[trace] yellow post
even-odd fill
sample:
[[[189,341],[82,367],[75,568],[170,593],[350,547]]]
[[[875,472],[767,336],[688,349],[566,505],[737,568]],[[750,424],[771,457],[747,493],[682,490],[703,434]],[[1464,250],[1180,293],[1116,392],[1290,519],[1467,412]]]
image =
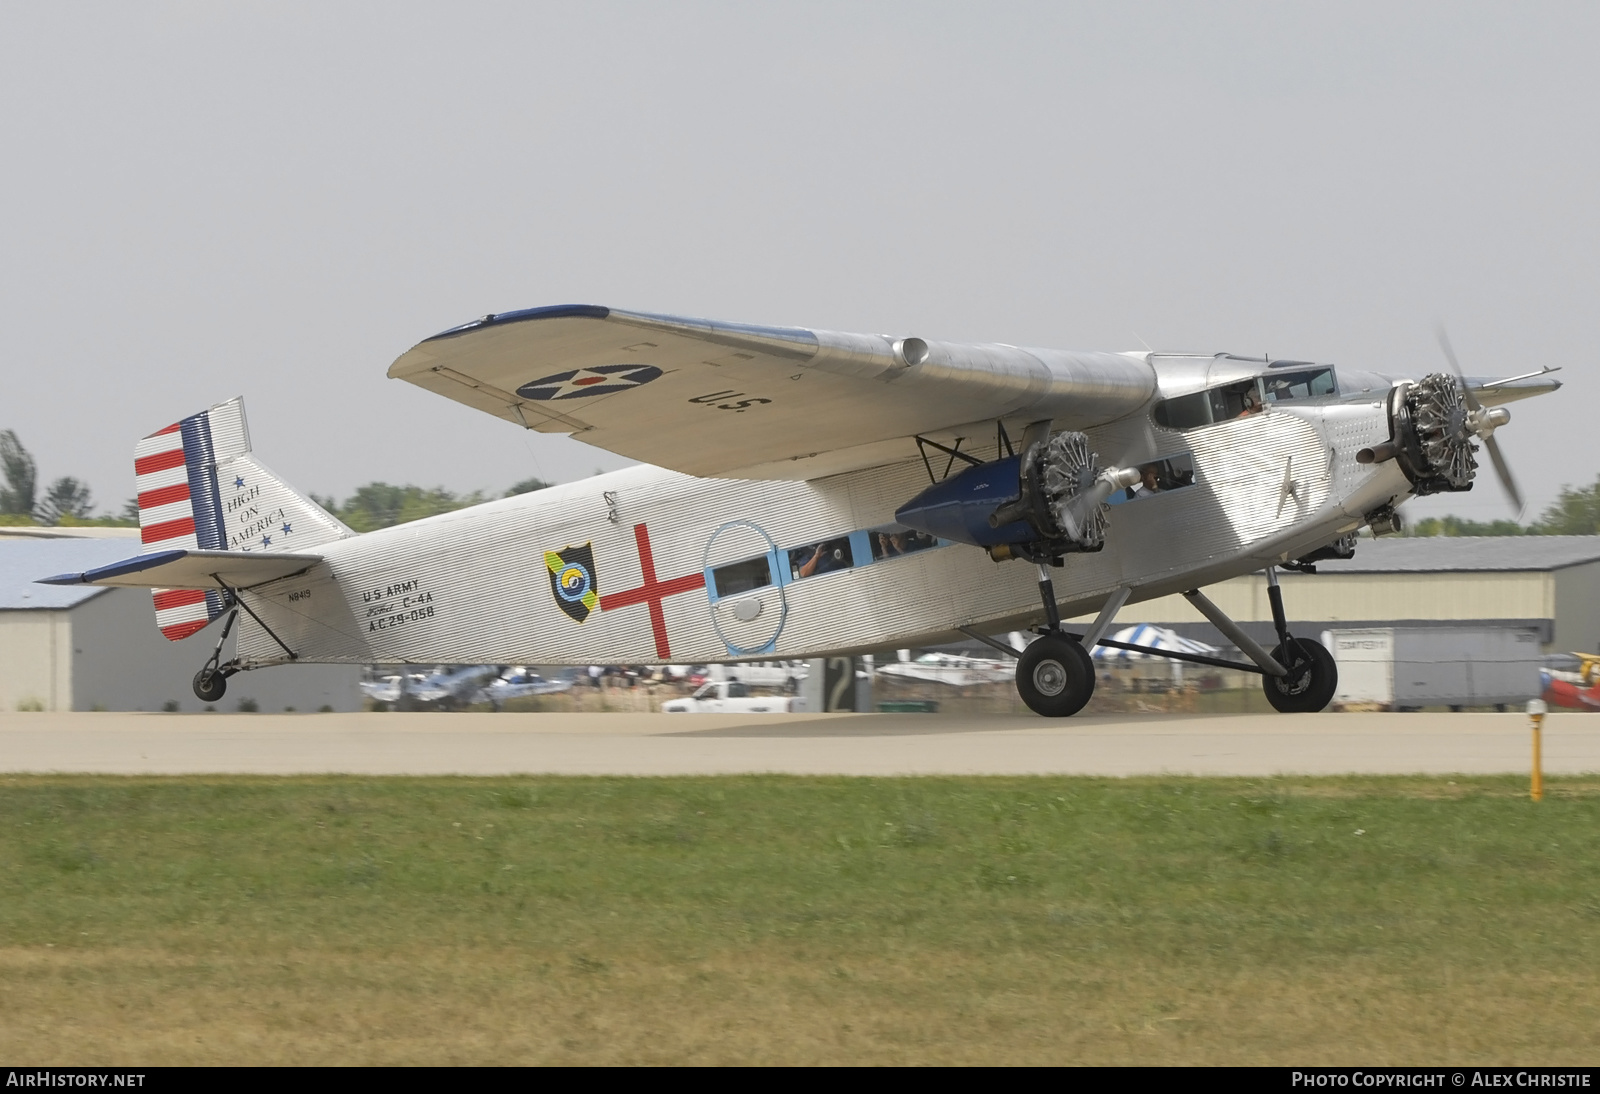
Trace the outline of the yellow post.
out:
[[[1543,796],[1541,740],[1541,726],[1547,711],[1546,703],[1540,699],[1529,700],[1526,709],[1532,723],[1532,750],[1531,799],[1536,802],[1541,801]]]

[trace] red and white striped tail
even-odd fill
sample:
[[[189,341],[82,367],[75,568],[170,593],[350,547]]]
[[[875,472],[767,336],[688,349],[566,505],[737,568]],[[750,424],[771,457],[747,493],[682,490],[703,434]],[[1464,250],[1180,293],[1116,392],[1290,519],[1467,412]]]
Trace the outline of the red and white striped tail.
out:
[[[145,551],[184,549],[221,549],[220,516],[209,411],[186,418],[139,441],[134,452],[142,544]],[[177,641],[196,633],[226,609],[220,591],[180,589],[155,589],[153,596],[158,628],[168,639]]]
[[[242,400],[237,398],[185,418],[139,441],[134,452],[143,551],[196,550],[219,551],[284,550],[295,551],[354,534],[336,519],[290,487],[252,457]],[[157,589],[153,593],[158,626],[169,639],[179,640],[197,632],[227,609],[222,591]]]
[[[181,423],[176,423],[138,442],[136,447],[135,464],[142,544],[148,549],[198,549],[189,467],[184,447]]]

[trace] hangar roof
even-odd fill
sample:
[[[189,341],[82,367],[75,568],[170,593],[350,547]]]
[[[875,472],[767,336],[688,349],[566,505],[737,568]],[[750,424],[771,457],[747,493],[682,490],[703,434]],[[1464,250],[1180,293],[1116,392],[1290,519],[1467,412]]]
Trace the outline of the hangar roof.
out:
[[[107,591],[103,586],[54,586],[34,584],[38,578],[68,571],[77,571],[111,563],[137,552],[137,546],[125,538],[96,538],[0,539],[0,610],[28,610],[69,608]]]
[[[1319,573],[1448,572],[1497,571],[1549,571],[1600,560],[1600,536],[1549,536],[1531,535],[1503,537],[1400,537],[1358,540],[1355,559],[1320,561],[1316,564]]]

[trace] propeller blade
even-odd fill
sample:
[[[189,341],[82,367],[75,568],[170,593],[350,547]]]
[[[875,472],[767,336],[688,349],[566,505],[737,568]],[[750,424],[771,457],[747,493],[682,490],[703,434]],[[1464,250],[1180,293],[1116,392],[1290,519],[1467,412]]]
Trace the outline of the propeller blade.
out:
[[[1517,509],[1517,518],[1520,522],[1525,510],[1525,504],[1495,437],[1491,434],[1484,443],[1502,487]]]
[[[1492,432],[1482,439],[1503,490],[1517,509],[1517,520],[1521,520],[1525,510],[1525,503],[1495,437]],[[1440,348],[1458,379],[1464,401],[1471,412],[1481,414],[1483,407],[1467,383],[1444,327],[1441,323],[1435,330]]]
[[[1441,323],[1436,329],[1436,335],[1441,349],[1458,379],[1464,401],[1470,411],[1477,412],[1481,410],[1481,405],[1465,379],[1464,373],[1457,359],[1445,329]]]

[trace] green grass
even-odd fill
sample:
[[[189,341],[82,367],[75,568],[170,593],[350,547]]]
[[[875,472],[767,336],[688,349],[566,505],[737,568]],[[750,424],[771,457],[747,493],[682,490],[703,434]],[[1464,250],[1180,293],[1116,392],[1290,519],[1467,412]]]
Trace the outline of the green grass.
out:
[[[11,778],[0,780],[0,1057],[24,1063],[396,1062],[725,1062],[1596,1063],[1600,1009],[1600,781],[1554,780],[1537,806],[1516,779],[569,779]]]

